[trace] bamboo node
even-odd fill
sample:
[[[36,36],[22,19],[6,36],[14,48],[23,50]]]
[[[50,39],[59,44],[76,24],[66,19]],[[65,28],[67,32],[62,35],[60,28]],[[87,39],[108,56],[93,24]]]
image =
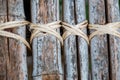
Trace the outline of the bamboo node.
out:
[[[89,24],[89,29],[92,30],[96,30],[94,32],[90,34],[89,39],[90,41],[94,36],[98,35],[102,35],[106,34],[113,35],[120,38],[120,32],[118,30],[120,27],[120,22],[116,22],[112,23],[109,23],[104,25],[94,24]]]
[[[28,42],[22,37],[21,36],[11,32],[5,31],[5,29],[13,28],[22,27],[25,25],[29,24],[29,22],[27,21],[10,21],[12,22],[0,23],[0,36],[11,38],[15,39],[22,42],[30,49],[31,49],[31,48]]]

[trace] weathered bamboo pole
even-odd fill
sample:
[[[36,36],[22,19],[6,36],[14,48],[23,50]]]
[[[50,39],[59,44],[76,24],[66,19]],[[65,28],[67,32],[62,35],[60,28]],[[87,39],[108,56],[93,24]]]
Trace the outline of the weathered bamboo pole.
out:
[[[80,71],[79,77],[80,75],[80,80],[88,80],[89,75],[89,71],[88,67],[89,69],[88,55],[88,44],[83,38],[79,37],[78,38],[78,43],[77,41],[78,45],[78,58],[79,56],[78,60],[79,59],[78,63],[79,61],[79,67],[80,68],[79,71],[80,69],[79,73]],[[85,4],[85,0],[75,0],[75,5],[76,19],[77,24],[79,24],[79,23],[84,21],[85,19],[86,21],[86,11]],[[87,31],[86,30],[88,29],[83,29],[83,31],[87,36]]]
[[[117,37],[110,35],[109,39],[109,43],[110,47],[109,45],[110,53],[110,66],[111,70],[110,68],[111,73],[110,76],[111,76],[111,80],[119,80],[120,78],[120,56],[119,58],[120,54],[120,39]],[[119,6],[119,0],[107,0],[107,21],[110,22],[116,22],[120,21],[120,17]]]
[[[68,80],[78,80],[77,65],[77,51],[76,40],[76,36],[70,35],[64,42],[64,55],[65,61],[64,59],[65,63],[64,61],[65,65],[65,74],[64,72],[65,76],[65,79]],[[75,25],[75,11],[74,7],[75,5],[74,0],[63,0],[63,21],[73,25]]]
[[[11,39],[8,40],[6,37],[5,39],[1,37],[0,42],[1,48],[0,46],[1,61],[0,66],[1,64],[1,73],[2,71],[1,75],[0,80],[27,80],[27,69],[26,54],[27,54],[25,45],[18,41]],[[19,20],[24,20],[25,17],[24,16],[23,1],[21,0],[15,0],[17,1],[9,0],[1,0],[0,3],[0,21],[1,23],[10,21]],[[25,26],[24,28],[14,29],[9,29],[9,31],[16,33],[24,37],[25,37]]]
[[[6,77],[7,73],[6,67],[7,65],[7,61],[8,47],[7,38],[1,37],[0,38],[0,80],[5,80],[8,78]],[[7,21],[7,8],[6,3],[7,5],[7,0],[0,0],[0,23],[8,22]]]
[[[22,43],[19,41],[17,41],[13,39],[9,39],[9,43],[8,48],[9,51],[7,63],[7,76],[9,80],[27,80],[28,78],[27,70],[27,66],[26,55],[27,55],[26,46]],[[8,1],[7,4],[7,9],[8,21],[14,21],[21,20],[21,21],[25,19],[24,12],[23,0],[6,0]],[[18,34],[23,37],[25,38],[26,36],[26,28],[24,27],[20,28],[18,28],[10,29],[8,30],[14,33]]]
[[[53,36],[51,35],[47,35],[49,36],[44,36],[36,38],[33,41],[33,45],[32,43],[33,49],[33,80],[63,80],[62,64],[61,61],[61,49],[59,41]],[[32,22],[35,23],[39,23],[43,24],[56,21],[59,20],[59,0],[31,0],[31,4]]]
[[[107,36],[105,35],[98,35],[94,37],[90,42],[91,59],[92,67],[92,80],[109,80],[109,76],[108,67],[109,63],[108,65],[108,49],[107,40]],[[106,23],[105,10],[105,4],[104,0],[89,0],[89,22],[92,24],[104,24]]]

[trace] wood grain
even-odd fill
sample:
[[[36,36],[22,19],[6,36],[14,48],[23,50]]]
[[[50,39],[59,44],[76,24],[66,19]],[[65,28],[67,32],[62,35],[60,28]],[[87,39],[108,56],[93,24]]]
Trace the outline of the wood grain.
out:
[[[27,53],[26,50],[26,46],[21,42],[17,41],[13,39],[9,39],[9,43],[8,47],[9,51],[9,55],[7,63],[7,76],[9,79],[10,80],[26,80],[28,79],[27,68],[27,64],[26,57]],[[8,2],[7,6],[8,8],[7,12],[8,14],[8,21],[12,21],[23,20],[25,19],[24,12],[23,0],[7,0]],[[23,37],[25,38],[26,36],[26,28],[24,27],[20,28],[22,27],[18,28],[10,29],[8,30],[14,33],[18,34]]]
[[[36,38],[33,41],[33,45],[32,43],[33,49],[33,80],[56,80],[56,77],[58,78],[57,80],[63,80],[62,61],[61,63],[61,50],[60,43],[54,36],[48,35],[46,36],[44,36]],[[56,21],[59,20],[59,0],[31,0],[31,6],[32,22],[35,23],[39,23],[43,24]]]
[[[110,55],[110,66],[111,70],[110,68],[111,73],[110,76],[111,76],[111,80],[119,80],[120,78],[120,56],[119,58],[120,54],[120,39],[117,37],[110,35],[109,38],[109,43],[110,47],[109,45]],[[107,6],[106,4],[107,8],[107,19],[108,23],[111,22],[116,22],[120,21],[120,17],[119,6],[119,0],[107,0],[107,4],[106,2]]]
[[[8,52],[8,48],[7,44],[8,46],[7,39],[8,38],[0,37],[0,80],[6,80],[7,79],[6,75],[7,77],[7,72],[6,68],[7,64],[7,56]],[[7,0],[0,0],[0,23],[8,22],[7,21],[7,8],[6,3],[7,5]]]
[[[80,75],[79,73],[80,79],[81,80],[88,80],[89,71],[88,67],[89,69],[89,64],[88,59],[89,61],[88,56],[88,45],[86,41],[81,37],[78,37],[78,42],[77,40],[78,46],[77,45],[78,49],[77,47],[78,51],[78,55],[79,59],[78,57],[79,61],[78,60],[79,64],[79,69]],[[75,6],[76,20],[77,24],[79,24],[79,23],[84,21],[85,19],[86,21],[86,13],[85,0],[75,0]],[[87,28],[82,31],[87,35]]]
[[[76,36],[70,35],[64,42],[64,56],[65,70],[65,80],[78,80],[77,64],[77,51],[76,40]],[[75,25],[75,4],[74,0],[63,0],[63,21],[72,25]]]
[[[0,59],[0,80],[27,80],[27,69],[26,54],[27,54],[25,45],[20,42],[13,39],[2,38],[1,36],[0,41],[0,56],[1,54]],[[23,0],[0,0],[0,21],[1,23],[6,22],[19,20],[23,20],[25,19],[24,14],[23,4]],[[25,32],[25,26],[24,28],[12,29],[8,29],[8,31],[10,31],[14,33],[18,34],[25,38],[26,33],[25,35],[26,30]]]
[[[109,64],[108,59],[108,49],[107,40],[107,36],[105,35],[98,36],[98,35],[94,37],[90,42],[90,49],[91,55],[92,71],[92,80],[109,80],[109,76],[108,67],[109,66],[108,62]],[[104,0],[89,0],[89,22],[92,24],[104,24],[106,23],[105,10],[105,4]]]

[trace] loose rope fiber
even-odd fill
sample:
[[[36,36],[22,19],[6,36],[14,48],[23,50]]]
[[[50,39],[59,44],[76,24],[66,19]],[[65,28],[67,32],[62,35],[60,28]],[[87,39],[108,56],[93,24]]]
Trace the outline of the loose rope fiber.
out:
[[[12,22],[0,23],[0,36],[11,38],[15,39],[19,41],[21,41],[30,49],[31,49],[29,43],[22,37],[21,36],[14,33],[12,33],[4,30],[7,29],[11,28],[24,27],[22,26],[26,25],[30,23],[27,21],[10,21]]]
[[[120,22],[116,22],[112,23],[109,23],[104,25],[94,24],[89,24],[89,29],[92,30],[96,30],[94,32],[90,34],[89,39],[90,41],[94,36],[99,35],[101,35],[108,34],[116,36],[120,38],[120,32],[118,30],[120,27]]]
[[[87,36],[82,30],[83,29],[87,28],[88,23],[86,19],[84,22],[83,20],[83,22],[73,26],[74,25],[67,24],[69,23],[62,22],[62,27],[66,29],[66,30],[62,36],[64,41],[69,35],[70,37],[71,33],[72,35],[76,35],[81,37],[86,40],[86,41],[89,45],[89,40]]]

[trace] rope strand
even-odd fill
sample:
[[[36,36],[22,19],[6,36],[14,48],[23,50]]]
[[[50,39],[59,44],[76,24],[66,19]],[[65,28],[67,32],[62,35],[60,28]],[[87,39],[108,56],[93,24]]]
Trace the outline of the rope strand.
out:
[[[68,36],[70,36],[71,34],[79,36],[86,40],[86,41],[89,45],[89,40],[87,36],[82,30],[82,29],[87,27],[88,23],[86,19],[84,22],[83,20],[83,22],[73,26],[74,25],[67,24],[69,23],[62,22],[62,27],[66,29],[66,30],[63,34],[62,36],[64,41]]]
[[[61,43],[63,46],[63,40],[61,36],[56,30],[56,29],[61,27],[60,22],[61,21],[58,21],[54,22],[46,24],[32,24],[34,23],[30,24],[30,29],[33,30],[32,33],[30,40],[30,43],[32,43],[32,40],[36,37],[50,34],[56,37]]]
[[[90,41],[94,36],[99,35],[101,35],[108,34],[116,36],[120,38],[120,32],[118,30],[120,27],[120,22],[116,22],[112,23],[109,23],[104,25],[94,24],[89,24],[89,29],[92,30],[96,30],[94,32],[90,34],[89,39]]]
[[[30,23],[27,21],[10,21],[12,22],[0,23],[0,36],[11,38],[15,39],[19,41],[21,41],[30,49],[31,49],[29,44],[24,38],[19,35],[6,31],[4,31],[4,29],[15,28],[22,26],[22,28],[25,24],[26,25]]]

